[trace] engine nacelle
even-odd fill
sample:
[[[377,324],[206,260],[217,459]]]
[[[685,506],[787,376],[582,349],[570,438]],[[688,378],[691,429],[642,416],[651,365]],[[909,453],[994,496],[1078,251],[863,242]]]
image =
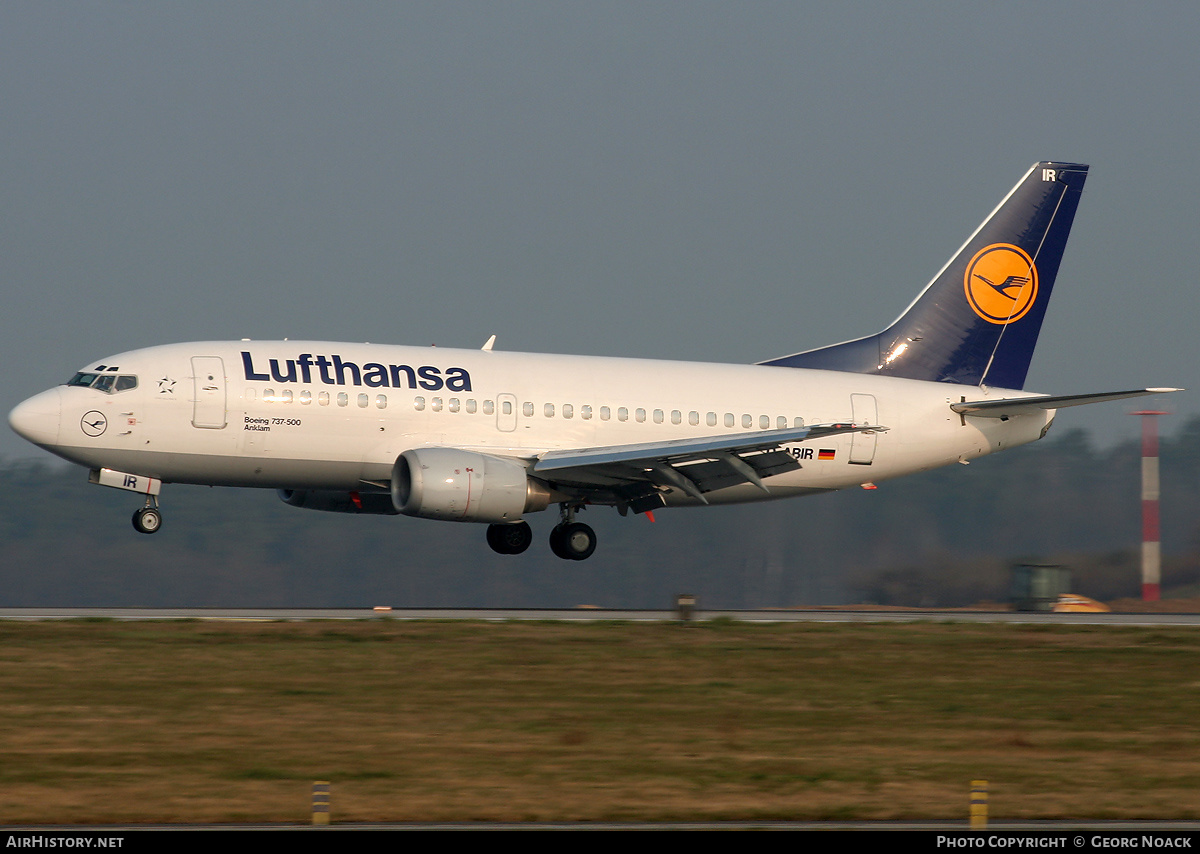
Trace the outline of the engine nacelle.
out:
[[[377,515],[399,515],[388,493],[369,493],[345,492],[330,490],[297,490],[281,489],[276,491],[280,499],[290,506],[330,512]]]
[[[552,493],[546,485],[529,477],[525,466],[516,461],[450,448],[422,448],[406,451],[397,459],[392,472],[392,502],[396,511],[406,515],[443,520],[498,523],[518,521],[523,513],[544,510],[551,501]]]

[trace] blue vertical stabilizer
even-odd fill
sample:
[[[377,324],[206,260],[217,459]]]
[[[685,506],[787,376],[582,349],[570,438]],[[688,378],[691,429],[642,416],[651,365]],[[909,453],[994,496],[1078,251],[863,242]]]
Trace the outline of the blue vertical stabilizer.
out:
[[[833,370],[1016,389],[1023,386],[1088,170],[1087,164],[1037,162],[897,320],[877,335],[762,362],[766,365]]]

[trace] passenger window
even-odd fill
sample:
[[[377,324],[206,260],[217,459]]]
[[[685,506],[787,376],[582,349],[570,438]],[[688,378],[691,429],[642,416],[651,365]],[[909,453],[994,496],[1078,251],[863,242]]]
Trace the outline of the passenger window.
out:
[[[804,427],[804,419],[800,417],[795,417],[793,422],[793,426],[798,429]]]
[[[328,392],[320,392],[318,395],[318,401],[319,405],[324,406],[329,405],[330,401],[330,396]]]
[[[600,419],[604,421],[610,420],[611,414],[611,409],[607,406],[602,406],[600,409]]]
[[[465,404],[466,412],[469,414],[474,414],[477,410],[477,402],[473,399],[468,399]]]
[[[550,403],[546,403],[544,406],[544,416],[548,418],[553,418],[555,413],[554,404]]]
[[[563,418],[568,419],[573,418],[573,405],[569,404],[564,404],[562,407],[562,414]]]
[[[311,392],[307,390],[302,390],[299,395],[300,403],[304,405],[310,404],[312,400],[312,396]]]
[[[424,411],[426,404],[425,397],[419,396],[414,398],[414,407],[416,411]]]
[[[777,429],[785,429],[787,426],[787,420],[785,416],[778,416],[776,421],[776,425]]]
[[[760,429],[767,430],[770,426],[770,417],[766,415],[761,415],[759,419],[759,425]]]
[[[483,404],[483,413],[486,415],[490,415],[494,414],[494,402],[491,400],[485,400]],[[505,415],[512,415],[512,405],[510,401],[505,401],[503,407]]]
[[[627,407],[620,407],[617,411],[618,420],[623,422],[627,421],[629,416],[629,412]]]
[[[448,403],[448,411],[452,413],[457,413],[460,408],[460,401],[456,398],[451,398]]]
[[[715,427],[717,424],[717,416],[715,412],[708,412],[706,415],[706,422],[707,426],[711,427]]]
[[[635,412],[635,418],[637,422],[641,423],[646,420],[646,410],[643,408],[638,408]]]
[[[340,407],[346,407],[348,404],[348,397],[347,393],[343,392],[339,392],[337,395],[337,405]]]
[[[436,397],[431,399],[431,411],[438,412],[442,411],[443,402],[440,397]]]
[[[681,412],[677,410],[673,410],[671,414],[671,423],[677,425],[682,423],[682,416]]]
[[[743,414],[741,422],[743,428],[748,428],[752,427],[753,420],[751,415],[747,414]]]
[[[381,394],[376,396],[375,404],[378,409],[385,409],[387,405],[387,397]]]
[[[369,404],[369,394],[362,393],[357,396],[357,405],[361,408],[366,408]]]
[[[700,421],[699,417],[699,413],[696,411],[690,411],[688,418],[689,424],[692,426],[698,426]]]
[[[663,423],[664,419],[664,414],[663,410],[659,409],[655,409],[653,412],[653,417],[654,423],[659,424]]]
[[[274,390],[270,388],[265,388],[263,391],[263,402],[274,402],[275,400]]]
[[[724,418],[724,423],[725,427],[730,428],[735,427],[735,416],[731,413],[725,413]]]
[[[282,391],[281,396],[282,402],[289,404],[293,402],[293,391],[290,389],[286,389]]]
[[[583,405],[580,409],[580,415],[582,419],[586,420],[590,420],[592,417],[592,407],[589,405]]]
[[[523,403],[522,408],[523,415],[526,417],[532,417],[534,414],[534,404],[528,401]]]

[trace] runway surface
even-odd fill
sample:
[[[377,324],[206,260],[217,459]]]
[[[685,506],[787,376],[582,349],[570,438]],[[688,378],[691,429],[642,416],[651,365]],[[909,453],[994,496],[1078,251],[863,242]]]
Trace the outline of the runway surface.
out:
[[[564,609],[498,609],[380,608],[339,609],[319,608],[0,608],[0,620],[53,620],[76,619],[265,621],[340,620],[394,619],[401,620],[560,621],[672,621],[681,619],[679,612],[672,610],[635,610],[584,608]],[[1126,626],[1200,626],[1200,613],[1051,613],[1043,612],[916,610],[893,611],[859,610],[783,610],[695,610],[688,618],[700,621],[722,619],[751,622],[913,622],[917,621]]]

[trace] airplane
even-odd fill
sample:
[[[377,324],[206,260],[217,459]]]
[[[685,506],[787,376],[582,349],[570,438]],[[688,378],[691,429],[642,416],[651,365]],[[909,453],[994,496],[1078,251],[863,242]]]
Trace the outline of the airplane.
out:
[[[746,365],[518,353],[495,350],[495,335],[479,350],[304,341],[184,343],[128,351],[89,365],[63,384],[20,402],[8,416],[12,428],[25,439],[88,470],[90,482],[144,495],[132,521],[137,532],[155,533],[163,523],[158,497],[164,483],[271,488],[293,507],[354,514],[384,514],[486,524],[488,546],[498,554],[522,554],[534,538],[525,516],[557,505],[560,516],[549,537],[551,552],[566,560],[585,560],[596,550],[596,532],[575,516],[589,505],[651,516],[657,508],[769,500],[861,486],[980,457],[1044,437],[1059,408],[1175,391],[1159,387],[1056,397],[1022,390],[1088,170],[1085,164],[1045,161],[1033,166],[892,324],[874,335]]]

